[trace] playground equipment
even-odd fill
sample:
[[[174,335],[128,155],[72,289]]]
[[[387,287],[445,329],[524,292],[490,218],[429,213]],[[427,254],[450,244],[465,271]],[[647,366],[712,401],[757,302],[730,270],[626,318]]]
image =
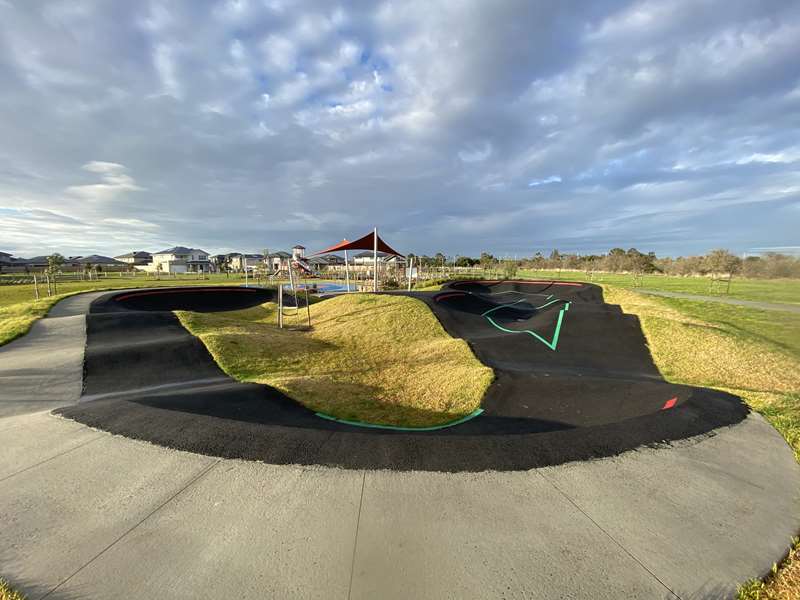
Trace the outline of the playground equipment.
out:
[[[377,227],[372,232],[352,242],[346,239],[341,242],[323,250],[316,252],[315,255],[344,251],[345,255],[345,273],[347,284],[347,289],[349,290],[350,275],[349,270],[349,263],[347,255],[347,250],[372,250],[373,254],[372,265],[372,291],[377,293],[378,289],[379,270],[381,265],[378,259],[378,254],[379,250],[383,254],[398,257],[403,257],[403,255],[394,250],[379,237]]]

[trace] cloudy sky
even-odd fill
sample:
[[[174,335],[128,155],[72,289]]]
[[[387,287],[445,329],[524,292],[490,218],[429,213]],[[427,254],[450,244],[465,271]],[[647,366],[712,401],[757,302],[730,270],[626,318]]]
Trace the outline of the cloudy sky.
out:
[[[379,3],[270,0],[168,1],[0,0],[0,249],[23,257],[58,250],[65,254],[116,253],[182,244],[214,251],[277,249],[301,243],[313,250],[378,226],[385,240],[404,252],[527,255],[540,250],[593,252],[621,246],[677,256],[725,246],[737,252],[800,245],[800,8],[798,0],[540,1],[397,0]]]

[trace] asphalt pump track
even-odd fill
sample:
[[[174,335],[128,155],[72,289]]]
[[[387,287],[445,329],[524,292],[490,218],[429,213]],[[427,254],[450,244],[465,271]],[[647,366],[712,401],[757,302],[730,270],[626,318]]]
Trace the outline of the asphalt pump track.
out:
[[[483,414],[456,426],[431,432],[410,432],[355,427],[323,419],[272,387],[234,381],[219,368],[201,341],[184,329],[172,310],[217,311],[252,307],[275,298],[272,290],[240,287],[166,288],[109,293],[94,300],[88,314],[82,402],[56,410],[59,414],[95,428],[173,448],[213,456],[259,460],[267,463],[336,466],[341,468],[446,471],[522,470],[614,455],[643,446],[652,446],[712,433],[715,429],[739,423],[749,412],[741,399],[718,391],[665,383],[653,362],[637,318],[603,302],[602,290],[595,285],[560,281],[468,281],[451,283],[440,292],[408,294],[425,302],[452,336],[466,339],[479,359],[494,369],[496,376],[482,403]]]

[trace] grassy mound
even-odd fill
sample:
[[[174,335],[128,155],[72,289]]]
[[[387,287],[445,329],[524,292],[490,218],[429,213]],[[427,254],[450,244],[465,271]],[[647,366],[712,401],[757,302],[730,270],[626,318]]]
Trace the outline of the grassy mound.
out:
[[[450,338],[425,304],[409,297],[351,293],[311,305],[313,329],[309,331],[293,331],[276,327],[276,306],[273,302],[245,310],[220,313],[177,312],[178,316],[186,328],[201,339],[226,373],[241,381],[264,383],[279,389],[311,409],[341,418],[379,424],[419,427],[437,425],[465,416],[479,407],[482,398],[493,377],[492,371],[477,360],[464,340]]]

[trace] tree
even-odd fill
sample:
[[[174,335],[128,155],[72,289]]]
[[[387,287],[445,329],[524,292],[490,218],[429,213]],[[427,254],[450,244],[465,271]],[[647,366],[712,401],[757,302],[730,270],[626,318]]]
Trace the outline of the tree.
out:
[[[218,255],[214,257],[214,263],[218,271],[226,273],[226,277],[229,277],[229,273],[230,259],[227,255]]]
[[[47,271],[51,274],[57,273],[61,268],[65,261],[65,258],[60,253],[55,253],[47,257],[48,263]]]
[[[479,261],[481,265],[484,269],[488,268],[495,262],[495,258],[492,254],[485,252],[481,252]]]
[[[738,272],[741,262],[739,258],[725,249],[715,249],[706,255],[704,262],[705,268],[712,273],[719,274],[723,273],[732,274]]]

